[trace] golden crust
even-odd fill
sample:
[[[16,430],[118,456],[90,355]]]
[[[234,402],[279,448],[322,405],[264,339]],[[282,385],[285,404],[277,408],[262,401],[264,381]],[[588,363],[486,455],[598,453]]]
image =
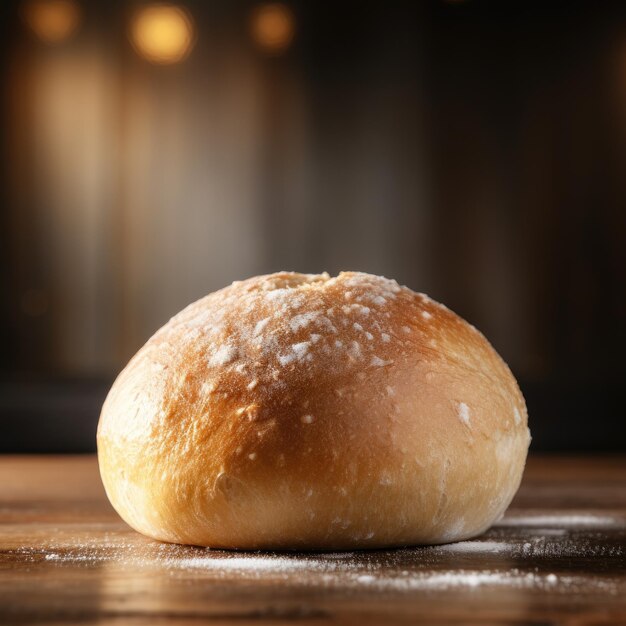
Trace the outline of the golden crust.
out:
[[[519,486],[530,439],[524,400],[508,367],[479,332],[447,308],[388,279],[346,271],[338,276],[280,273],[237,282],[194,303],[172,319],[147,342],[118,377],[104,404],[98,430],[98,450],[102,479],[113,506],[133,528],[156,539],[215,547],[246,549],[340,549],[448,542],[480,534],[502,515]]]

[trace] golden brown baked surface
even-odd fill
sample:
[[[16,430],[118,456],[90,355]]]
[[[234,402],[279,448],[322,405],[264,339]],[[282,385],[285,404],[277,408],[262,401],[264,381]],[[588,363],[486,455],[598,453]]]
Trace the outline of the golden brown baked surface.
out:
[[[337,549],[454,541],[479,534],[503,514],[519,485],[530,439],[524,400],[508,367],[478,331],[442,305],[391,280],[362,273],[344,272],[338,276],[280,273],[237,282],[190,305],[159,330],[134,357],[116,380],[103,408],[98,431],[98,449],[101,474],[109,499],[123,518],[138,531],[160,540],[228,548]]]

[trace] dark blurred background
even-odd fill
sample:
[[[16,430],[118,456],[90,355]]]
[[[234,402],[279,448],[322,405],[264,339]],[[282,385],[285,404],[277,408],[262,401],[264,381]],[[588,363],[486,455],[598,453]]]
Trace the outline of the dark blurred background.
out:
[[[99,408],[115,375],[150,335],[186,304],[236,279],[283,269],[312,272],[356,269],[392,277],[445,303],[480,328],[513,369],[527,398],[534,450],[626,450],[626,286],[626,2],[466,1],[357,2],[312,0],[281,3],[223,0],[190,1],[167,4],[96,0],[1,1],[0,250],[0,452],[93,451]]]

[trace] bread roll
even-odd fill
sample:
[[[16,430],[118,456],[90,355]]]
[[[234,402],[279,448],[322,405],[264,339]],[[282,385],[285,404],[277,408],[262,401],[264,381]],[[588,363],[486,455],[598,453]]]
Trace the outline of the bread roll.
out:
[[[350,549],[453,542],[480,534],[502,516],[519,486],[530,440],[524,399],[510,370],[479,331],[442,305],[389,279],[348,271],[334,277],[283,272],[237,282],[188,306],[164,326],[142,348],[117,378],[103,407],[98,430],[98,452],[102,479],[111,503],[126,522],[141,533],[162,541],[232,549]]]

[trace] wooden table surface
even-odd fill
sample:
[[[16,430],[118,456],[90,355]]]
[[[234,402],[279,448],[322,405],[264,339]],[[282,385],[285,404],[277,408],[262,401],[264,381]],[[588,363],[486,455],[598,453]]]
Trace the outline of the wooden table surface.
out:
[[[420,622],[431,624],[626,624],[626,457],[592,458],[584,457],[530,458],[521,490],[504,519],[486,534],[474,540],[446,546],[350,553],[235,553],[158,543],[135,533],[119,519],[104,497],[94,457],[4,457],[0,457],[0,624],[261,624],[299,622],[310,624],[399,624]]]

